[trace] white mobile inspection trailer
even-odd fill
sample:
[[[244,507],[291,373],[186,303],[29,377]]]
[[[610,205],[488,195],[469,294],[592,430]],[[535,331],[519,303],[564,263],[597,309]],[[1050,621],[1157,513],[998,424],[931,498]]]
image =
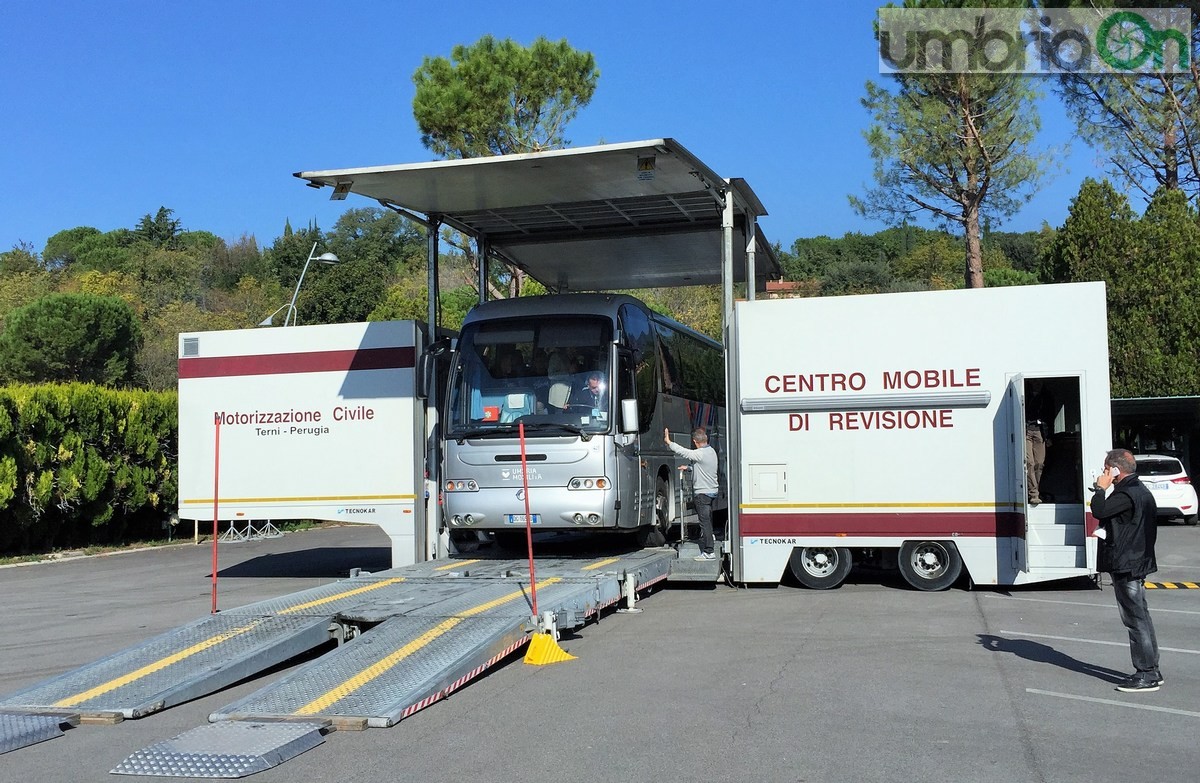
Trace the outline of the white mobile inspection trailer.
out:
[[[251,524],[256,520],[313,519],[377,524],[390,536],[394,567],[433,558],[436,538],[426,533],[424,496],[425,406],[415,395],[415,361],[424,346],[423,326],[411,321],[183,333],[179,338],[179,517],[212,522],[216,489],[216,516],[222,521]],[[219,434],[219,483],[213,485],[217,466]]]
[[[797,580],[810,587],[833,587],[844,581],[856,556],[895,561],[906,580],[917,589],[934,590],[950,586],[964,568],[975,585],[1018,584],[1093,574],[1096,554],[1095,523],[1086,506],[1087,492],[1111,440],[1104,284],[1083,284],[739,302],[731,360],[736,363],[740,400],[731,406],[741,450],[735,570],[739,582],[777,582],[789,565]],[[1027,485],[1026,438],[1031,428],[1048,442],[1039,493]]]

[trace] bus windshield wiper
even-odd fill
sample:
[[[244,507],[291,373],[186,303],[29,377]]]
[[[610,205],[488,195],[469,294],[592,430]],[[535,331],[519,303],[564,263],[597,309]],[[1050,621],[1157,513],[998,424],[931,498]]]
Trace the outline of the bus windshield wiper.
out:
[[[484,428],[483,427],[456,432],[451,435],[457,442],[460,446],[467,438],[484,438],[497,435],[510,435],[518,430],[515,424],[502,424],[500,425],[495,425]]]
[[[552,422],[544,421],[525,425],[527,431],[542,431],[548,429],[555,429],[562,430],[579,435],[584,442],[589,441],[595,433],[585,430],[581,425],[559,422]]]

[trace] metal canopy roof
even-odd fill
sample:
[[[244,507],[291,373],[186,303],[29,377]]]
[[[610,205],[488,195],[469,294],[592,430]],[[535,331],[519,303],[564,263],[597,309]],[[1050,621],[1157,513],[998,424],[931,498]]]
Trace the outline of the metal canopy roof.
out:
[[[755,234],[755,287],[761,291],[767,278],[780,276],[777,259],[755,221],[767,211],[743,179],[722,179],[672,138],[523,154],[388,166],[295,173],[314,187],[332,186],[335,200],[355,192],[390,207],[425,216],[486,240],[491,251],[517,266],[553,290],[584,290],[708,284],[722,283],[722,198],[728,193],[734,201],[733,279],[744,282],[749,229]]]

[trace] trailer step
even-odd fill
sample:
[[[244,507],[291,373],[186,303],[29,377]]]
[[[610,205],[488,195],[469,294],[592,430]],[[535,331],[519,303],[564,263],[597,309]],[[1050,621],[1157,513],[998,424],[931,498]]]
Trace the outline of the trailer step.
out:
[[[328,721],[313,721],[297,723],[233,721],[202,726],[150,746],[131,755],[111,770],[111,774],[197,778],[241,778],[276,766],[324,742],[323,730],[329,726]]]
[[[714,583],[720,580],[722,569],[722,552],[718,550],[716,559],[710,560],[698,561],[694,558],[701,553],[699,544],[693,541],[685,541],[677,544],[677,558],[670,562],[668,581],[673,582]]]

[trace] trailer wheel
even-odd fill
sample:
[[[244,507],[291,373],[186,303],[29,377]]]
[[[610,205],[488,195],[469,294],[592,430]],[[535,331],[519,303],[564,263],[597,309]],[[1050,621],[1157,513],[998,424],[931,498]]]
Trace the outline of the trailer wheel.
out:
[[[962,560],[955,546],[951,542],[928,541],[906,542],[900,548],[898,559],[898,567],[903,577],[908,584],[918,590],[925,591],[939,591],[950,587],[960,576],[962,569]]]
[[[838,587],[845,581],[852,567],[852,557],[848,548],[817,547],[795,547],[789,559],[789,567],[794,577],[804,586],[811,589],[830,589]]]

